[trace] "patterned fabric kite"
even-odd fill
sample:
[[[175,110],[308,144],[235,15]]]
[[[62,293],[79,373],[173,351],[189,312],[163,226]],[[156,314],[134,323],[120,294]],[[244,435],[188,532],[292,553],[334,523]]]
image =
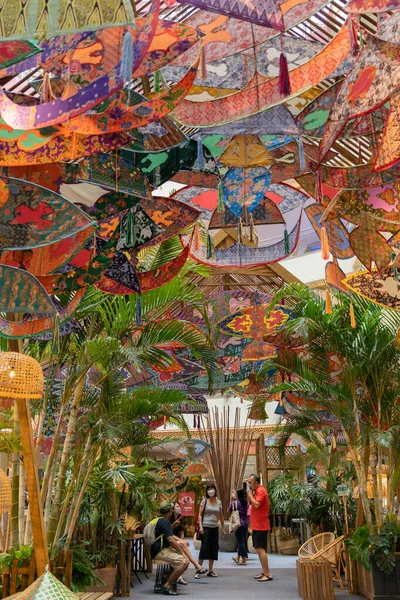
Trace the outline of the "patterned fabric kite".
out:
[[[390,100],[390,111],[383,134],[380,140],[378,151],[376,156],[373,171],[379,171],[387,169],[395,165],[400,159],[400,94],[398,93],[392,96]]]
[[[381,271],[372,271],[374,272],[365,271],[351,275],[344,279],[343,283],[353,292],[358,294],[367,299],[386,308],[400,310],[400,288],[398,276],[395,273],[393,268],[387,268]]]
[[[173,455],[183,459],[197,459],[203,456],[208,453],[212,446],[212,445],[205,441],[200,439],[194,438],[189,438],[179,443],[179,444],[175,450],[174,448],[171,452]]]
[[[81,88],[69,98],[57,98],[49,102],[32,106],[21,106],[9,99],[4,90],[0,88],[0,112],[2,117],[7,124],[15,129],[36,129],[64,122],[94,108],[106,98],[121,89],[124,83],[120,75],[120,62],[115,67],[103,75]],[[131,35],[135,37],[133,41],[133,54],[132,77],[137,69],[149,48],[155,33],[158,17],[160,0],[153,0],[148,16],[141,30],[131,30]],[[121,45],[119,52],[123,49]]]
[[[329,243],[329,249],[334,258],[341,259],[347,259],[353,257],[354,253],[350,244],[348,232],[340,219],[330,219],[325,222]],[[305,211],[317,235],[321,238],[321,218],[325,208],[320,204],[316,203],[310,205],[305,208]]]
[[[199,127],[211,126],[236,120],[262,111],[274,104],[282,103],[286,100],[280,95],[277,77],[267,78],[257,74],[243,90],[225,97],[211,101],[195,102],[185,99],[178,106],[174,112],[175,118],[181,123],[188,126]],[[290,76],[292,92],[293,97],[305,89],[317,84],[334,72],[347,56],[350,50],[350,42],[347,25],[344,25],[333,39],[320,53],[305,64],[291,71]]]
[[[25,40],[21,41],[12,41],[10,40],[5,42],[0,42],[0,69],[3,69],[9,66],[22,61],[36,54],[40,53],[40,48],[36,45]]]
[[[21,321],[9,321],[0,317],[0,332],[1,336],[12,339],[25,338],[32,338],[47,332],[51,336],[55,321],[53,316],[49,317],[31,316],[27,316]],[[77,307],[78,307],[86,291],[85,288],[76,292],[74,297],[58,314],[58,318],[60,325],[60,335],[62,334],[62,330],[70,327],[71,322],[70,320]]]
[[[233,137],[224,151],[218,159],[219,163],[227,167],[238,167],[247,168],[260,167],[272,164],[274,160],[270,153],[265,147],[257,135],[239,135]]]
[[[3,177],[0,180],[0,244],[3,250],[25,250],[50,244],[70,237],[87,228],[93,228],[93,221],[82,211],[59,195],[51,191],[33,184],[16,179]]]
[[[348,73],[341,87],[331,111],[324,132],[320,147],[320,161],[323,160],[334,142],[340,135],[347,122],[351,119],[367,114],[384,103],[394,93],[400,85],[400,50],[399,46],[388,41],[384,41],[368,34],[367,44],[363,49],[358,59]]]
[[[190,4],[198,8],[211,11],[215,13],[232,17],[281,31],[285,29],[282,12],[278,0],[185,0],[185,4]],[[297,0],[298,4],[302,0]]]
[[[135,166],[118,154],[99,154],[90,157],[81,162],[75,176],[77,181],[88,181],[102,186],[106,188],[142,197],[150,197],[150,189],[148,181],[140,168]]]
[[[229,169],[222,180],[224,203],[239,218],[245,205],[250,214],[258,206],[265,194],[271,180],[271,176],[268,169],[261,167],[244,169],[235,168]]]
[[[40,314],[54,314],[56,310],[50,298],[43,287],[33,275],[23,270],[8,266],[0,265],[0,311],[4,312]]]
[[[358,14],[369,13],[373,13],[384,12],[399,9],[398,0],[350,0],[344,9],[348,12]]]

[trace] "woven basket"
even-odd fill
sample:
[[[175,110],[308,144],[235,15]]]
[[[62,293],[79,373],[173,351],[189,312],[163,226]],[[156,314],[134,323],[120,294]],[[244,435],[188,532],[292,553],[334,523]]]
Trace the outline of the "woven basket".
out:
[[[109,592],[113,593],[115,585],[117,570],[117,566],[113,567],[108,567],[92,570],[95,577],[103,582],[103,584],[99,583],[95,586],[88,586],[85,591],[92,592],[99,592],[103,593],[105,592]]]
[[[36,360],[29,356],[20,353],[12,352],[0,352],[0,397],[19,399],[38,399],[42,398],[44,386],[44,380],[42,368]]]
[[[311,558],[318,554],[323,548],[327,546],[334,541],[335,537],[334,533],[328,532],[324,532],[326,533],[319,534],[311,538],[304,543],[300,548],[298,552],[299,557],[304,558]]]

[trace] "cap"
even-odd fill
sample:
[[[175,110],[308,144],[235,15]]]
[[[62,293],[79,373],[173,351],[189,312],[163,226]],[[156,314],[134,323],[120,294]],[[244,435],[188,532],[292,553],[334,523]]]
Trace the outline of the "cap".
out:
[[[174,505],[172,502],[168,501],[163,501],[162,503],[161,501],[159,508],[160,512],[168,512],[168,511],[173,509]]]

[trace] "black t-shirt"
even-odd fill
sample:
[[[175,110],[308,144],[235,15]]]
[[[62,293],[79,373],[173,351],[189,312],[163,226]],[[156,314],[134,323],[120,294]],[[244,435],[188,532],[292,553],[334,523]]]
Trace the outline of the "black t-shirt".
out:
[[[155,558],[158,553],[162,550],[169,547],[170,545],[167,539],[167,537],[173,536],[173,532],[171,522],[167,518],[163,517],[159,517],[156,527],[155,532],[156,541],[154,543],[151,547],[151,557]]]

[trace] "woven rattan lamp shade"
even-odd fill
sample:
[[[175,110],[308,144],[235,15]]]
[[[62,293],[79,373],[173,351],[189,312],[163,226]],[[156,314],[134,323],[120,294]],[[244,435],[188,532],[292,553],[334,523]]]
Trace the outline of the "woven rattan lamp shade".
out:
[[[0,514],[11,511],[12,499],[12,493],[11,482],[4,471],[0,469]]]
[[[10,352],[0,352],[0,397],[4,397],[16,399],[28,399],[41,398],[43,394],[44,382],[43,372],[39,363],[31,357],[20,353]]]

